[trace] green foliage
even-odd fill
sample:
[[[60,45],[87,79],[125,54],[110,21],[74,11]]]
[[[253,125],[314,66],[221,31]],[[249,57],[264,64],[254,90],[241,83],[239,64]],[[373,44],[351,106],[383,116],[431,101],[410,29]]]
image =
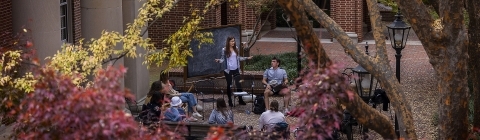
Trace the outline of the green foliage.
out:
[[[270,11],[271,9],[276,7],[276,0],[247,0],[246,3],[247,7],[252,8],[255,10],[255,14],[258,15],[262,14],[262,13]]]
[[[14,115],[15,111],[13,111],[17,106],[25,95],[25,94],[34,91],[33,85],[36,81],[33,77],[32,73],[30,72],[31,66],[36,65],[36,60],[33,59],[34,54],[33,45],[30,38],[27,37],[28,30],[25,29],[23,32],[16,35],[10,45],[0,47],[0,114],[0,119],[3,124],[9,124],[16,120]]]
[[[393,12],[397,12],[398,8],[398,5],[393,1],[395,0],[378,0],[378,2],[379,2],[390,7],[392,7]]]
[[[267,69],[271,67],[271,60],[274,56],[275,57],[279,58],[281,61],[280,67],[286,70],[287,71],[287,75],[289,80],[293,80],[298,76],[297,67],[297,53],[293,52],[289,52],[291,53],[276,54],[272,55],[260,55],[254,56],[250,61],[249,59],[249,63],[245,65],[245,70],[250,71],[264,71]],[[302,58],[302,63],[305,64],[307,60],[303,59]],[[302,69],[304,66],[306,65],[302,65]]]

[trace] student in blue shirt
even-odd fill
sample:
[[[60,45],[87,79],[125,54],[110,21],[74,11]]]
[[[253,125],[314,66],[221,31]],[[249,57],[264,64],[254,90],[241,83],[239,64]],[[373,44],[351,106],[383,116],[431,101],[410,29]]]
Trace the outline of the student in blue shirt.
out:
[[[290,91],[287,86],[288,80],[287,74],[285,70],[279,67],[281,62],[279,58],[273,57],[271,61],[271,68],[267,69],[266,70],[263,75],[263,79],[262,82],[266,87],[265,91],[264,92],[264,97],[266,109],[270,109],[269,102],[269,96],[273,95],[274,94],[279,94],[284,96],[284,114],[288,113],[288,107],[290,99]]]
[[[174,97],[172,97],[170,104],[171,107],[166,110],[165,111],[164,116],[164,120],[175,122],[177,122],[182,121],[185,117],[186,119],[185,110],[180,107],[182,104],[182,102],[180,98],[176,96]]]

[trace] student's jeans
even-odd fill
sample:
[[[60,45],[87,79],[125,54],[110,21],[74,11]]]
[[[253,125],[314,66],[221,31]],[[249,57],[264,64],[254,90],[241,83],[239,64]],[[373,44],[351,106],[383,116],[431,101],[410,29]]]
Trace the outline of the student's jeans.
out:
[[[240,75],[238,67],[236,70],[230,70],[229,73],[224,72],[225,77],[227,82],[227,94],[229,101],[228,99],[229,106],[233,106],[231,97],[232,93],[231,89],[232,83],[232,79],[234,76],[235,80],[235,81],[237,92],[243,92],[240,81]],[[239,98],[239,102],[243,102],[242,98]]]
[[[181,93],[180,99],[181,99],[183,103],[187,103],[188,108],[188,112],[193,112],[193,107],[197,105],[197,100],[196,100],[194,95],[191,93]]]

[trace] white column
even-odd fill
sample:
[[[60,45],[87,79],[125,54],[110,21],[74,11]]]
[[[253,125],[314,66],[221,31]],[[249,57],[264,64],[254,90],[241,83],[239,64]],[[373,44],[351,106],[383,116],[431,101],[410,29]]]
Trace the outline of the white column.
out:
[[[103,30],[108,31],[114,31],[118,32],[123,33],[123,29],[122,22],[123,22],[122,15],[122,2],[117,0],[81,0],[81,13],[82,19],[81,23],[82,33],[82,37],[85,38],[85,42],[89,42],[91,38],[99,38]],[[123,65],[124,61],[123,59],[119,59],[115,64],[116,66]],[[117,44],[116,48],[119,49],[122,47],[122,44]],[[122,86],[124,82],[122,78]]]
[[[134,59],[132,58],[125,58],[124,61],[125,65],[128,69],[125,78],[125,85],[135,96],[137,101],[145,97],[150,87],[150,83],[149,72],[146,65],[141,65],[145,58],[139,57]],[[127,29],[126,23],[132,23],[135,18],[136,18],[138,14],[138,10],[142,5],[146,1],[130,0],[122,0],[123,6],[123,30]],[[137,52],[140,53],[145,54],[146,50],[137,47]],[[148,38],[148,32],[143,36]],[[145,26],[144,30],[147,28]]]

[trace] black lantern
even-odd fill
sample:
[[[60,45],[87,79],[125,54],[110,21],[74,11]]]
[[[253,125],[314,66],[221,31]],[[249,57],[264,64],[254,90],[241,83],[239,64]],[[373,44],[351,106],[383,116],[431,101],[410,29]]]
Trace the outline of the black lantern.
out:
[[[405,48],[407,40],[411,26],[410,26],[403,21],[403,16],[399,10],[395,16],[397,18],[391,24],[387,26],[389,35],[391,42],[393,48],[397,50],[397,49],[401,49]]]
[[[410,26],[403,21],[403,15],[401,15],[400,8],[395,16],[397,18],[391,24],[387,26],[392,47],[396,51],[396,55],[395,55],[397,63],[396,64],[396,76],[398,81],[400,82],[400,65],[401,51],[405,48],[411,26]]]
[[[362,67],[363,66],[358,65],[358,66],[352,69],[353,74],[357,77],[353,79],[354,81],[357,92],[362,99],[363,99],[367,104],[372,95],[373,76],[372,74],[371,74]]]
[[[372,95],[372,89],[373,81],[374,79],[372,74],[371,74],[361,66],[359,65],[351,70],[356,77],[353,79],[354,81],[357,92],[362,99],[363,99],[367,104]],[[365,52],[368,56],[369,55],[368,48],[368,43],[367,41],[365,48],[366,49]]]

